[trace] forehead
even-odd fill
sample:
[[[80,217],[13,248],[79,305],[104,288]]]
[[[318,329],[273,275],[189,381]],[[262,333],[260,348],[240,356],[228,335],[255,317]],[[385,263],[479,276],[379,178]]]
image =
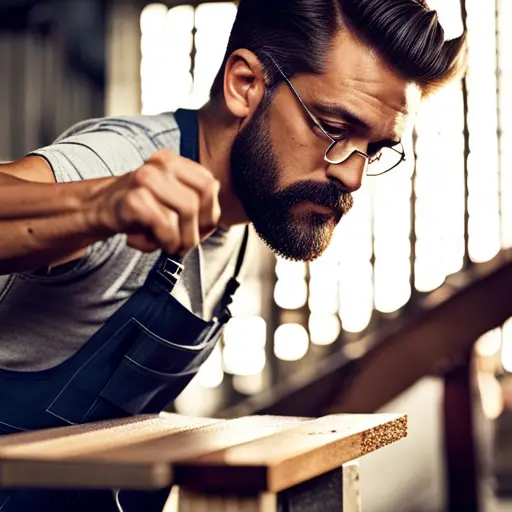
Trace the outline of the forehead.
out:
[[[315,101],[325,102],[342,106],[368,123],[384,139],[394,133],[400,138],[407,125],[417,112],[421,99],[421,91],[416,85],[409,82],[387,66],[368,46],[363,43],[348,30],[344,28],[335,39],[331,50],[326,59],[325,73],[321,75],[310,75],[299,77],[304,82],[304,87]]]

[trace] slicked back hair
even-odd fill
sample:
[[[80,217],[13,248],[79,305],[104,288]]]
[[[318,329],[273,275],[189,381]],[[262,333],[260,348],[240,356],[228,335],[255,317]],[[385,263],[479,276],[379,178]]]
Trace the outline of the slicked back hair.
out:
[[[466,59],[466,34],[451,40],[446,40],[436,12],[428,7],[424,0],[240,0],[237,14],[229,40],[223,64],[213,84],[211,94],[214,99],[222,96],[225,67],[229,56],[238,49],[244,48],[253,52],[263,64],[270,87],[274,88],[281,82],[280,77],[266,56],[271,55],[289,77],[299,73],[322,74],[325,70],[326,57],[332,46],[333,40],[340,30],[349,29],[380,56],[388,66],[409,81],[418,85],[426,95],[460,75],[464,71]]]

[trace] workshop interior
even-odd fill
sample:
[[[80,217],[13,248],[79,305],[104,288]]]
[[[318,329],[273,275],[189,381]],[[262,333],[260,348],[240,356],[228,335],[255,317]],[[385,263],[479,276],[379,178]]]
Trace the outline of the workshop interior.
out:
[[[251,232],[241,286],[231,307],[233,317],[207,363],[167,411],[190,416],[224,418],[253,415],[315,417],[330,413],[407,413],[408,437],[396,445],[369,455],[361,461],[361,481],[365,512],[512,511],[512,166],[512,2],[505,0],[429,0],[429,6],[437,11],[448,39],[468,31],[468,69],[463,77],[426,99],[404,145],[408,157],[395,171],[370,179],[354,195],[354,209],[337,227],[332,244],[319,259],[307,265],[278,258]],[[156,114],[181,108],[198,109],[208,101],[211,84],[221,64],[237,9],[236,2],[170,0],[162,3],[137,0],[0,0],[0,161],[9,162],[53,142],[58,135],[79,121],[106,116]]]

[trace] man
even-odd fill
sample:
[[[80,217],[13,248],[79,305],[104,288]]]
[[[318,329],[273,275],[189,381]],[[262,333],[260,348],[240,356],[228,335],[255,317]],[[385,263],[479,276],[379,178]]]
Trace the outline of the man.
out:
[[[211,101],[199,111],[86,121],[72,128],[51,146],[34,152],[21,160],[0,167],[0,379],[0,432],[6,433],[71,424],[161,410],[183,390],[211,350],[229,314],[226,307],[236,286],[229,269],[241,243],[230,227],[249,223],[276,254],[293,260],[312,261],[324,252],[339,221],[352,205],[351,193],[360,188],[364,174],[376,175],[391,171],[406,158],[400,141],[422,98],[458,75],[463,68],[465,37],[446,42],[435,12],[418,0],[242,0],[221,69],[213,85]],[[93,493],[12,491],[0,495],[1,512],[33,510],[116,510],[110,493]],[[176,286],[177,266],[175,254],[184,258],[184,271]]]

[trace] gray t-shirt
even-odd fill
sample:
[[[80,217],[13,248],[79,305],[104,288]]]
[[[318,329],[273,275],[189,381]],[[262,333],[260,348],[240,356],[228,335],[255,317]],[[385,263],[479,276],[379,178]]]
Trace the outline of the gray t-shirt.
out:
[[[141,286],[159,255],[159,251],[147,254],[128,247],[125,235],[117,235],[105,241],[91,245],[82,259],[52,269],[49,273],[44,270],[0,277],[0,368],[22,371],[43,370],[57,365],[76,353],[124,302]],[[122,174],[135,170],[161,147],[180,152],[180,131],[172,114],[165,113],[161,115],[106,118],[87,121],[77,124],[65,133],[52,145],[31,153],[45,158],[51,166],[57,182],[68,182]],[[206,318],[211,316],[212,310],[233,270],[235,256],[241,240],[241,232],[237,227],[226,231],[217,231],[187,257],[182,278],[172,293],[183,305]]]

